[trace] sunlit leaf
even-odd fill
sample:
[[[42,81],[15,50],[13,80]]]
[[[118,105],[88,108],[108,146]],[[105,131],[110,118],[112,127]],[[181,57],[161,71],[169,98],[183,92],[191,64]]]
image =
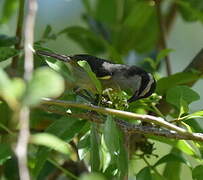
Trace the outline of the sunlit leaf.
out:
[[[87,73],[94,84],[98,92],[101,93],[102,91],[102,87],[100,82],[97,78],[95,74],[96,73],[93,73],[88,63],[87,62],[87,61],[80,60],[82,61],[78,61],[78,63],[83,69],[84,67],[84,69]]]
[[[68,154],[70,154],[70,150],[71,151],[69,146],[68,143],[67,143],[56,136],[52,134],[46,133],[39,133],[32,135],[30,138],[31,143],[38,145],[40,145],[48,147],[57,151],[61,153]]]
[[[199,118],[203,118],[203,111],[199,111],[192,113],[184,117],[182,117],[180,118],[187,119],[192,119]]]

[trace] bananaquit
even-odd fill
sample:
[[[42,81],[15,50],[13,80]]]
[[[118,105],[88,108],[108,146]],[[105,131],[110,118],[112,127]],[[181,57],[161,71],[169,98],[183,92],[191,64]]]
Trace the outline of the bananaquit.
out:
[[[83,60],[87,62],[92,70],[100,81],[103,89],[110,88],[117,90],[130,91],[132,96],[128,100],[129,104],[130,103],[139,99],[145,98],[151,95],[155,90],[156,86],[156,82],[154,78],[151,74],[136,66],[130,66],[122,64],[117,64],[110,61],[95,57],[90,55],[82,54],[75,55],[71,56],[62,55],[55,53],[44,51],[38,50],[35,52],[39,55],[51,57],[64,62],[70,64],[74,77],[76,81],[72,85],[72,87],[80,87],[78,88],[89,90],[94,93],[96,90],[95,86],[92,82],[87,73],[83,68],[79,66],[77,62]]]

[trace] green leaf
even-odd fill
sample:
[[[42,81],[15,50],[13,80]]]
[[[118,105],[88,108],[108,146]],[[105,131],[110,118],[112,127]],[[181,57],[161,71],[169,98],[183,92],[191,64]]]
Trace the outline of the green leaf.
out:
[[[2,18],[1,16],[0,24],[3,23],[5,23],[10,19],[17,9],[19,1],[17,0],[5,0],[4,2],[3,9]]]
[[[195,112],[184,117],[182,117],[180,118],[187,119],[192,119],[199,118],[203,118],[203,111],[199,111]]]
[[[90,148],[91,146],[90,153],[90,160],[91,168],[91,172],[99,172],[100,168],[100,156],[99,152],[100,146],[100,142],[99,138],[100,138],[96,129],[96,125],[94,124],[92,124],[91,132],[90,137]]]
[[[146,62],[148,62],[153,69],[154,70],[156,70],[156,67],[157,65],[153,59],[149,57],[145,58],[143,61],[143,63]]]
[[[166,97],[166,101],[171,104],[178,108],[180,108],[181,102],[181,100],[182,98],[182,102],[189,104],[197,100],[199,100],[200,96],[193,90],[190,88],[186,86],[177,86],[173,88],[172,88],[167,91]]]
[[[91,15],[92,15],[91,4],[89,0],[82,0],[83,5],[88,13]]]
[[[80,121],[76,121],[72,127],[71,129],[65,130],[61,136],[62,139],[67,141],[69,142],[74,137],[76,133],[81,132],[79,131],[83,128],[87,121],[85,120],[78,120]]]
[[[125,16],[123,20],[124,21],[121,27],[117,28],[115,28],[113,39],[113,41],[115,45],[117,50],[120,54],[125,55],[130,51],[133,49],[140,53],[146,53],[147,51],[151,51],[155,45],[157,41],[158,35],[158,30],[156,14],[155,8],[149,5],[151,4],[147,1],[136,1],[136,3],[132,1],[129,2],[126,2],[125,5],[129,4],[129,9],[126,10]],[[152,28],[147,28],[150,27]]]
[[[155,173],[151,173],[152,179],[153,180],[167,180],[165,177],[159,174]]]
[[[13,96],[11,85],[12,87],[11,82],[11,81],[8,76],[3,70],[4,69],[0,69],[0,95],[9,100],[15,99],[14,94]]]
[[[6,128],[8,132],[9,131],[7,127],[7,126],[9,123],[12,117],[12,110],[11,110],[6,102],[0,102],[0,111],[1,119],[0,128],[2,128],[6,130]]]
[[[63,153],[69,155],[71,150],[70,149],[69,145],[67,144],[69,143],[67,143],[56,136],[52,134],[46,133],[38,133],[34,135],[31,135],[30,139],[31,143],[38,145],[40,145],[48,147],[57,151],[61,153]]]
[[[17,43],[18,42],[18,38],[16,37],[10,37],[6,35],[0,35],[0,47],[6,47],[11,46]]]
[[[2,96],[7,103],[8,103],[10,107],[13,107],[17,105],[18,101],[21,97],[23,94],[25,90],[25,84],[23,80],[19,78],[9,79],[9,78],[5,72],[1,69],[0,70],[0,96]]]
[[[16,98],[16,99],[20,100],[22,97],[25,91],[26,87],[25,82],[24,83],[23,79],[17,78],[13,78],[11,82],[11,85],[12,93]]]
[[[79,180],[106,180],[104,176],[102,174],[96,173],[88,173],[90,174],[85,174],[80,177]]]
[[[85,136],[83,139],[82,139],[79,141],[77,146],[79,150],[80,149],[90,147],[91,142],[90,141],[90,135]]]
[[[136,3],[132,4],[133,6],[125,20],[125,22],[124,22],[126,26],[135,27],[139,28],[138,29],[145,26],[150,18],[150,17],[152,14],[154,10],[153,9],[149,4],[149,3],[142,1],[137,1]],[[140,21],[141,20],[143,21]]]
[[[119,153],[117,157],[117,164],[118,168],[120,171],[120,179],[123,179],[124,178],[127,173],[128,175],[128,155],[124,146],[124,142],[119,139],[121,138],[117,139],[120,141]]]
[[[104,137],[105,143],[110,153],[113,154],[117,153],[118,155],[119,149],[119,134],[115,123],[111,116],[108,116],[106,122],[105,120],[104,129]]]
[[[171,75],[170,76],[159,79],[157,83],[157,87],[156,89],[157,93],[162,95],[166,93],[169,89],[178,85],[184,85],[188,83],[193,82],[200,78],[199,74],[198,73],[190,72],[182,72],[178,73]]]
[[[116,20],[117,16],[116,18],[117,12],[117,0],[110,0],[112,1],[106,0],[99,0],[97,1],[95,17],[97,20],[102,22],[114,24],[115,23],[117,19]]]
[[[60,95],[63,92],[64,88],[64,81],[62,77],[57,73],[49,68],[44,67],[36,70],[35,71],[31,80],[28,85],[25,96],[23,100],[23,103],[27,105],[35,105],[39,103],[43,97],[56,97]]]
[[[172,146],[173,147],[177,148],[178,149],[182,152],[190,156],[192,156],[196,158],[197,157],[198,157],[197,153],[196,152],[189,143],[188,144],[186,140],[179,140],[171,139],[167,139],[163,137],[154,136],[150,136],[150,138],[151,138],[158,141],[165,143]]]
[[[0,62],[3,61],[4,61],[19,54],[19,51],[13,48],[7,47],[0,47]]]
[[[202,175],[203,171],[203,165],[198,165],[200,166],[196,166],[192,171],[192,174],[193,180],[202,180],[202,177],[203,173]]]
[[[67,36],[77,43],[80,46],[89,54],[95,54],[104,52],[105,48],[103,44],[103,41],[101,37],[96,35],[95,33],[85,28],[78,26],[74,26],[66,28],[59,33],[60,34],[67,34]]]
[[[19,172],[17,158],[13,156],[12,157],[12,158],[7,160],[4,164],[3,168],[4,166],[4,176],[6,180],[19,180]]]
[[[0,144],[0,165],[2,165],[9,159],[11,159],[12,153],[13,155],[11,148],[9,144]]]
[[[140,170],[140,171],[136,176],[136,180],[152,180],[152,176],[150,171],[150,167],[144,167],[144,168]]]
[[[52,30],[52,27],[49,25],[47,25],[43,33],[42,38],[48,38]]]
[[[175,161],[186,164],[187,166],[191,167],[190,163],[180,154],[178,154],[178,155],[174,153],[169,153],[171,154],[168,154],[160,158],[153,166],[157,166],[161,164]]]
[[[188,1],[182,0],[177,1],[176,2],[178,5],[179,11],[181,14],[184,20],[187,21],[191,22],[199,20],[199,21],[203,22],[203,5],[202,0],[192,0]]]
[[[46,60],[46,62],[49,66],[51,68],[58,72],[62,75],[64,76],[65,80],[70,82],[74,82],[75,80],[68,67],[69,67],[68,64],[63,63],[65,62],[62,62],[50,57],[44,57]]]
[[[100,82],[97,78],[95,74],[96,73],[93,73],[88,63],[86,62],[88,61],[84,61],[80,60],[82,61],[78,61],[79,66],[80,66],[86,71],[89,76],[91,80],[94,84],[96,88],[99,93],[100,95],[102,91],[102,87]]]
[[[181,168],[182,164],[179,162],[175,161],[171,162],[173,161],[169,162],[168,162],[165,167],[164,170],[163,175],[166,179],[166,180],[170,179],[171,180],[181,180],[180,176],[181,172]]]
[[[179,105],[180,109],[179,116],[180,118],[181,116],[189,111],[188,103],[184,100],[183,99],[182,97],[180,100],[180,107]]]
[[[157,56],[156,60],[156,64],[159,64],[161,60],[165,58],[167,56],[168,56],[169,53],[173,51],[173,49],[170,49],[169,48],[161,50]]]
[[[56,135],[64,140],[69,141],[79,132],[80,132],[82,127],[77,123],[81,122],[84,126],[84,121],[80,121],[80,120],[68,117],[64,117],[62,118],[57,120],[48,127],[45,131],[48,133],[50,133]],[[46,161],[50,154],[50,150],[49,148],[41,147],[36,154],[36,157],[38,157],[35,162],[35,166],[33,170],[32,168],[32,174],[36,177],[38,176]],[[69,135],[68,137],[64,135]]]

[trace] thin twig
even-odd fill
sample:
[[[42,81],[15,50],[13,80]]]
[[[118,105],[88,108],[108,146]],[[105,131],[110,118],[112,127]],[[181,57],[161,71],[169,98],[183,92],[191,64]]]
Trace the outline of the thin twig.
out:
[[[160,35],[159,48],[162,50],[167,48],[165,36],[165,31],[164,27],[163,16],[161,10],[161,0],[155,0],[156,5],[157,17],[159,28]],[[171,75],[172,71],[171,73],[171,66],[169,56],[167,56],[169,55],[165,56],[166,66],[167,75]]]
[[[161,177],[163,176],[157,171],[157,169],[153,166],[151,165],[145,157],[146,156],[142,156],[142,158],[147,165],[149,167],[158,175]]]
[[[29,123],[30,110],[28,106],[24,106],[19,109],[21,110],[15,110],[20,113],[19,114],[19,121],[20,129],[16,147],[15,151],[18,159],[19,171],[20,179],[23,180],[29,180],[30,178],[29,171],[27,165],[27,152],[29,137],[30,136]],[[37,0],[29,0],[28,3],[28,14],[26,19],[25,30],[24,34],[25,38],[24,48],[25,52],[24,78],[27,82],[29,82],[32,76],[33,68],[33,52],[32,50],[34,38],[34,29],[35,19],[37,8]]]
[[[178,10],[176,2],[172,2],[172,4],[170,4],[170,6],[166,16],[165,17],[165,29],[167,34],[169,34],[170,31],[173,24],[174,24],[174,20],[176,19],[177,15],[177,8]]]
[[[17,39],[18,37],[18,41],[15,45],[15,49],[19,50],[21,49],[22,35],[23,28],[24,12],[24,8],[25,0],[20,0],[19,5],[18,18],[17,22],[16,35]],[[13,56],[11,67],[12,67],[12,71],[15,72],[17,69],[19,57],[19,55],[18,55],[14,57]]]
[[[24,107],[20,109],[19,119],[19,123],[20,129],[17,142],[16,149],[15,148],[16,155],[18,159],[18,163],[19,169],[20,180],[28,180],[30,179],[29,172],[27,165],[27,149],[30,132],[29,131],[29,114],[30,112],[28,107]]]
[[[29,11],[26,19],[25,32],[25,42],[24,46],[25,50],[25,58],[24,71],[25,69],[24,76],[25,80],[29,81],[30,80],[32,76],[33,66],[34,66],[33,59],[33,51],[34,35],[34,31],[35,19],[37,8],[37,0],[29,0]]]
[[[64,107],[72,107],[90,110],[98,112],[104,114],[108,114],[121,117],[126,118],[144,121],[147,122],[152,123],[176,132],[175,135],[184,137],[185,139],[189,139],[197,141],[203,141],[203,134],[201,133],[191,133],[187,131],[187,130],[172,124],[166,121],[162,118],[149,115],[145,115],[124,111],[101,107],[89,104],[84,104],[73,102],[68,101],[56,100],[48,98],[44,98],[42,101],[43,104],[54,105],[56,105]]]

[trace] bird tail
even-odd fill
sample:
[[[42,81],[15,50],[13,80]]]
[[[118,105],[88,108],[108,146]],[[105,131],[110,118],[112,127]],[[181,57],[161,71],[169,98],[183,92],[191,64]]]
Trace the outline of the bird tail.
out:
[[[36,54],[42,56],[46,56],[50,57],[55,58],[61,61],[68,62],[71,60],[71,56],[61,55],[56,53],[45,51],[40,50],[36,50]]]

